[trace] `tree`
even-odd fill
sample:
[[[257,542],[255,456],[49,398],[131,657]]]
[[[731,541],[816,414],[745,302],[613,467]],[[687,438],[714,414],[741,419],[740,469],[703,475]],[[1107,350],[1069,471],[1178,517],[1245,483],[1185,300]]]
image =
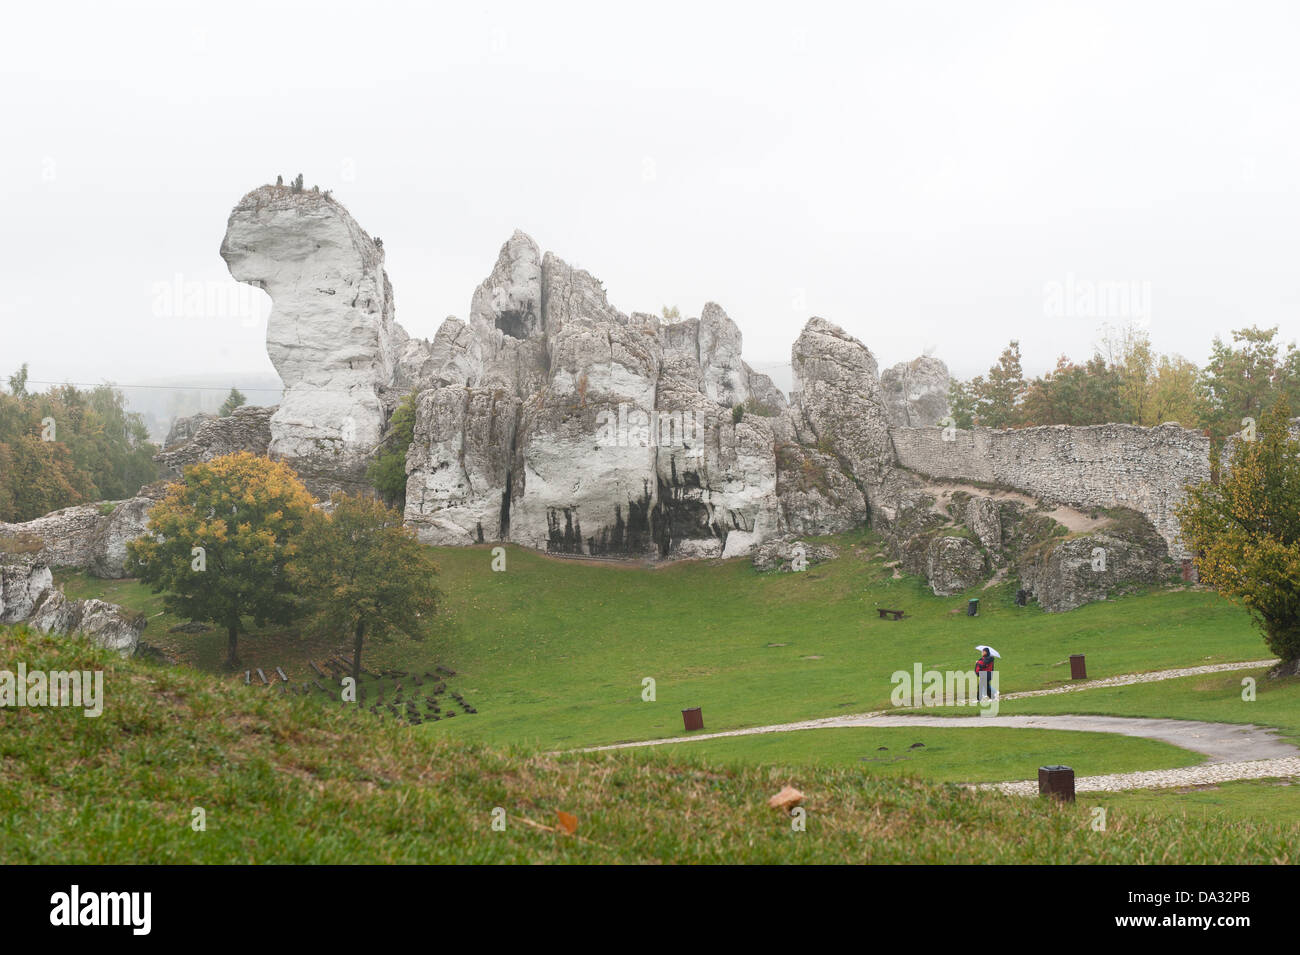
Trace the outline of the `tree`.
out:
[[[296,588],[308,598],[317,623],[327,630],[349,634],[353,642],[353,680],[360,681],[362,647],[366,638],[389,638],[398,632],[422,640],[442,594],[432,583],[439,570],[429,549],[420,544],[412,530],[402,525],[402,515],[373,497],[336,494],[331,498],[332,512],[313,511],[307,519],[297,557],[289,569]]]
[[[1233,345],[1228,345],[1215,337],[1210,358],[1202,372],[1199,384],[1203,420],[1214,438],[1221,439],[1242,429],[1244,418],[1258,419],[1275,398],[1293,393],[1300,383],[1292,380],[1293,369],[1300,370],[1300,362],[1294,344],[1288,346],[1285,356],[1279,356],[1279,344],[1274,341],[1278,327],[1263,329],[1254,326],[1232,331]]]
[[[1156,361],[1147,332],[1132,323],[1126,323],[1117,328],[1109,325],[1104,327],[1104,346],[1105,366],[1115,372],[1115,383],[1120,415],[1115,420],[1137,425],[1146,424],[1151,416],[1151,387]]]
[[[10,390],[13,396],[19,398],[27,397],[26,387],[28,379],[28,365],[25,361],[21,366],[8,380]]]
[[[1177,422],[1184,427],[1198,428],[1199,422],[1196,389],[1198,369],[1194,363],[1177,355],[1161,355],[1152,380],[1149,408],[1151,413],[1141,424],[1153,426],[1168,422]]]
[[[975,417],[978,411],[978,402],[974,393],[973,384],[964,383],[958,379],[954,378],[950,380],[949,393],[949,404],[955,427],[968,430],[974,426]]]
[[[662,318],[667,322],[675,322],[681,320],[681,315],[677,306],[671,306],[664,305],[661,310]]]
[[[164,594],[164,608],[192,620],[208,620],[226,629],[228,640],[227,666],[233,669],[238,664],[237,639],[248,616],[259,626],[290,621],[296,609],[295,593],[285,567],[296,552],[300,535],[313,504],[312,497],[289,466],[241,451],[187,467],[182,482],[170,485],[164,498],[150,512],[148,534],[128,543],[128,571]]]
[[[231,415],[235,409],[245,405],[246,401],[246,397],[237,388],[232,387],[227,397],[219,410],[219,417],[225,417]]]
[[[416,416],[416,394],[412,393],[404,397],[395,408],[383,441],[378,453],[367,469],[367,477],[386,502],[392,505],[404,505],[406,498],[407,473],[406,468],[407,452],[413,442]]]
[[[135,495],[141,486],[157,479],[158,470],[152,459],[155,451],[139,413],[128,412],[121,392],[107,384],[85,391],[67,384],[34,395],[27,390],[25,368],[11,378],[12,394],[0,393],[0,455],[6,463],[0,470],[0,521],[22,522],[71,505],[99,499],[116,500]]]
[[[1217,485],[1209,482],[1191,487],[1177,511],[1184,541],[1193,552],[1200,579],[1230,599],[1246,606],[1270,648],[1281,660],[1277,673],[1300,673],[1300,442],[1288,435],[1289,405],[1279,399],[1260,421],[1254,441],[1243,435],[1233,443],[1230,465]]]

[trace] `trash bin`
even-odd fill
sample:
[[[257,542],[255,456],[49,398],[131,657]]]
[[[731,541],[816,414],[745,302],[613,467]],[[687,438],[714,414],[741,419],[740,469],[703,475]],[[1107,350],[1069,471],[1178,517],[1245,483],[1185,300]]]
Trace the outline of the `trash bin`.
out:
[[[1071,672],[1071,679],[1080,680],[1087,678],[1085,661],[1085,657],[1082,653],[1069,656]]]
[[[685,730],[689,731],[700,730],[704,728],[702,717],[702,712],[700,707],[685,709],[682,712],[684,722]]]
[[[1040,766],[1038,771],[1039,791],[1040,795],[1047,795],[1063,801],[1075,802],[1075,775],[1072,768],[1064,765]]]
[[[968,601],[967,615],[970,617],[974,617],[978,615],[979,598],[975,598]]]

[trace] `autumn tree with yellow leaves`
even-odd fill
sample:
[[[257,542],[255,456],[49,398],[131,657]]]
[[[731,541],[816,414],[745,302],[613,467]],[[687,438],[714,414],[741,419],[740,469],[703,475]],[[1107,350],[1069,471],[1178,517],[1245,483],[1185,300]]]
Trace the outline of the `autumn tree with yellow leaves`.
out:
[[[1247,608],[1264,634],[1268,646],[1282,661],[1274,673],[1282,675],[1300,672],[1300,442],[1290,437],[1288,429],[1290,410],[1285,400],[1280,398],[1259,423],[1257,433],[1239,435],[1219,484],[1205,483],[1188,488],[1188,494],[1178,510],[1184,540],[1193,552],[1200,580]]]
[[[257,625],[290,622],[296,611],[296,599],[286,566],[297,553],[297,543],[314,503],[312,497],[291,467],[244,451],[186,467],[182,482],[170,485],[164,498],[151,509],[147,534],[128,544],[128,570],[163,595],[167,611],[194,621],[210,621],[226,629],[228,639],[227,668],[238,666],[237,639],[247,617]]]

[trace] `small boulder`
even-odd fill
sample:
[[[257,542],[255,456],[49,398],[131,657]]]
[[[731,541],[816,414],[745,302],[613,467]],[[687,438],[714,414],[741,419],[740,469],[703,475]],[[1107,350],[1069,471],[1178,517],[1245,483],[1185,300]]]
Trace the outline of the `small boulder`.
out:
[[[791,786],[787,785],[776,794],[769,798],[768,805],[773,808],[788,812],[803,802],[805,797],[803,793]]]

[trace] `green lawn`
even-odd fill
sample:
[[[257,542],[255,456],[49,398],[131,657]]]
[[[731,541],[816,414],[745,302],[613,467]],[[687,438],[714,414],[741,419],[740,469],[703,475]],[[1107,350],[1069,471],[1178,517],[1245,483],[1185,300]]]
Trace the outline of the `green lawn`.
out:
[[[1197,765],[1204,760],[1201,755],[1158,741],[1087,732],[999,728],[977,729],[887,728],[845,727],[705,740],[661,747],[674,756],[697,756],[715,763],[777,765],[791,767],[846,767],[875,776],[898,777],[908,775],[949,782],[988,782],[1035,778],[1040,765],[1068,764],[1078,776]]]
[[[427,670],[440,663],[458,672],[451,685],[478,709],[478,714],[424,725],[415,734],[549,750],[682,735],[681,709],[700,705],[710,731],[890,708],[891,673],[912,668],[970,670],[980,642],[999,648],[1002,693],[1067,684],[1070,653],[1087,653],[1090,678],[1197,664],[1261,659],[1269,653],[1244,612],[1209,592],[1186,589],[1155,590],[1057,615],[1014,605],[1014,584],[950,598],[935,598],[919,577],[893,578],[874,535],[863,533],[829,539],[841,557],[800,574],[758,574],[746,559],[680,563],[653,568],[561,560],[509,546],[506,572],[492,572],[490,547],[438,549],[446,608],[428,639],[374,644],[365,653],[371,669]],[[909,742],[936,740],[932,753],[902,761],[857,762],[855,770],[892,777],[901,765],[934,779],[1031,778],[1040,758],[1069,751],[1085,773],[1164,768],[1200,759],[1159,743],[1102,735],[980,730],[998,734],[997,756],[967,760],[936,730],[908,730]],[[1293,682],[1261,690],[1257,703],[1239,702],[1240,673],[1206,680],[1178,681],[1004,703],[1002,713],[1108,712],[1266,723],[1300,733],[1300,692]],[[706,745],[722,760],[847,766],[864,754],[852,736],[800,734]],[[283,666],[296,681],[311,677],[305,661],[347,646],[337,635],[275,630],[241,638],[245,666]],[[223,633],[168,634],[177,619],[154,615],[144,638],[201,670],[217,673],[225,653]],[[157,615],[162,602],[136,581],[103,581],[76,574],[57,575],[71,597],[97,596]],[[876,607],[903,608],[908,618],[897,622],[879,620]],[[963,614],[968,596],[982,599],[978,618]],[[655,680],[655,701],[642,700],[644,679]]]
[[[1085,807],[1102,806],[1111,814],[1139,814],[1179,820],[1208,829],[1230,821],[1259,820],[1295,824],[1300,823],[1300,780],[1267,779],[1238,781],[1205,786],[1158,790],[1141,790],[1101,794],[1079,794],[1078,804]]]
[[[1003,797],[933,782],[866,776],[855,768],[770,768],[710,762],[696,755],[643,752],[548,756],[514,747],[489,747],[393,726],[354,708],[264,692],[196,671],[122,659],[75,641],[37,637],[20,628],[0,628],[0,669],[103,669],[106,702],[102,716],[90,720],[71,708],[0,708],[0,863],[156,863],[703,862],[804,863],[1206,863],[1299,861],[1300,824],[1227,819],[1212,824],[1121,805],[1109,814],[1105,832],[1094,831],[1089,806]],[[804,832],[765,801],[787,783],[806,795]],[[559,833],[557,810],[578,816],[576,835]],[[196,808],[203,810],[206,829],[195,831]],[[491,827],[498,808],[506,827]]]

